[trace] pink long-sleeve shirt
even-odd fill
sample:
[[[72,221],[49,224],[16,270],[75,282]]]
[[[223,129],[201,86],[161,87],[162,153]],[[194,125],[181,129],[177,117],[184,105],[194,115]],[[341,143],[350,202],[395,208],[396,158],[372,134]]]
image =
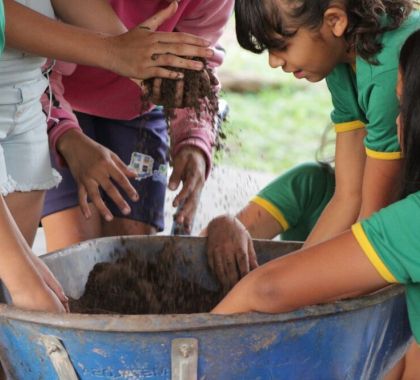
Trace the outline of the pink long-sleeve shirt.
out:
[[[128,79],[104,70],[85,66],[59,63],[50,77],[52,90],[61,107],[51,110],[51,119],[48,124],[49,128],[50,144],[54,149],[59,138],[70,129],[80,128],[75,117],[71,112],[70,107],[74,110],[92,115],[113,119],[130,120],[140,115],[141,105],[141,95],[139,87]],[[159,27],[159,31],[179,31],[193,34],[206,38],[215,46],[231,14],[233,6],[233,0],[180,0],[177,13]],[[174,118],[171,122],[171,149],[174,156],[184,145],[191,145],[199,147],[205,155],[207,160],[207,173],[211,165],[211,151],[214,140],[214,133],[210,117],[201,116],[199,121],[193,111],[186,109],[177,109]],[[132,29],[168,5],[167,0],[110,0],[110,3],[128,29]],[[217,48],[213,57],[208,60],[210,67],[214,68],[221,64],[223,59],[223,52]],[[42,103],[46,104],[45,97]]]

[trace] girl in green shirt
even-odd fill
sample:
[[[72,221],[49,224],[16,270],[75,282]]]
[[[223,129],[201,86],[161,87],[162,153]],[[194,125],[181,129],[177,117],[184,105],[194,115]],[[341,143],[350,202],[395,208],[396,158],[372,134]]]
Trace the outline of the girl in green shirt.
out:
[[[400,140],[405,157],[400,188],[400,200],[376,213],[369,218],[355,224],[351,228],[335,238],[272,261],[256,269],[242,279],[225,298],[216,307],[212,312],[222,314],[254,311],[271,313],[286,312],[305,305],[323,303],[342,298],[364,294],[375,291],[392,283],[400,283],[406,286],[407,303],[411,326],[417,344],[413,348],[419,351],[420,337],[420,241],[419,237],[420,213],[420,164],[418,158],[420,154],[420,82],[420,31],[416,31],[406,42],[401,52],[400,65],[400,79],[396,88],[401,100],[401,113],[399,119]]]
[[[301,0],[297,1],[275,0],[238,0],[236,4],[236,24],[238,40],[242,47],[257,53],[268,50],[270,66],[292,73],[296,78],[316,82],[325,78],[332,97],[333,107],[331,118],[336,130],[335,178],[330,179],[330,174],[318,168],[310,168],[311,176],[319,179],[320,183],[305,178],[299,172],[289,173],[270,185],[240,214],[239,220],[255,237],[267,238],[296,225],[296,221],[302,222],[302,206],[306,214],[311,211],[311,207],[307,207],[305,199],[298,199],[309,191],[309,200],[314,204],[313,194],[324,192],[326,196],[318,200],[313,214],[306,218],[305,234],[310,230],[304,246],[318,243],[333,237],[347,229],[355,222],[363,219],[396,200],[396,190],[395,185],[402,163],[395,120],[398,113],[398,100],[395,93],[398,67],[398,52],[408,36],[420,27],[420,14],[412,9],[412,2],[408,0],[317,1]],[[212,227],[225,231],[236,231],[243,234],[245,229],[233,219],[218,221],[210,224],[208,231],[210,243],[216,239],[215,250],[209,250],[209,261],[225,265],[218,272],[229,272],[226,267],[229,262],[247,262],[246,257],[236,255],[232,260],[232,251],[242,253],[243,249],[232,249],[230,253],[219,249],[227,241],[231,241],[230,236],[211,238]],[[327,184],[323,192],[322,181]],[[277,195],[279,188],[283,194]]]

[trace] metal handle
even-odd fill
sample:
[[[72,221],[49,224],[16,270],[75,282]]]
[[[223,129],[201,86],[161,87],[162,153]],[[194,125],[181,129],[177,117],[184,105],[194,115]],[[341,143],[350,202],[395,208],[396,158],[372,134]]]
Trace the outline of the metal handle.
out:
[[[194,338],[182,338],[180,339],[175,339],[172,341],[171,360],[171,380],[197,380],[198,376],[198,340]]]
[[[73,366],[71,362],[68,354],[66,350],[61,342],[57,337],[53,336],[45,335],[41,335],[40,340],[46,349],[46,352],[52,363],[57,374],[59,380],[77,380],[79,379]]]

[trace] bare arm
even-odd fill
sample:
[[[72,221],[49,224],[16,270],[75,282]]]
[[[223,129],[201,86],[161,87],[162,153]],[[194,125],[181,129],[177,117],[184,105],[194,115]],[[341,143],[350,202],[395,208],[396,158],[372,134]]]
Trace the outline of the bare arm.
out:
[[[282,227],[276,219],[267,211],[264,208],[253,202],[249,202],[237,215],[237,217],[242,224],[243,224],[250,234],[253,239],[272,239],[278,235],[284,232]]]
[[[373,213],[390,204],[397,200],[398,186],[399,182],[398,177],[402,167],[402,160],[400,159],[388,160],[378,159],[367,157],[364,172],[362,195],[362,203],[358,219],[364,219],[368,217]]]
[[[80,27],[113,35],[117,35],[126,32],[127,29],[114,11],[107,0],[74,0],[70,1],[66,0],[52,0],[51,2],[57,16],[63,21],[69,24]]]
[[[6,42],[7,46],[15,48],[38,55],[53,58],[89,65],[98,66],[101,60],[106,60],[109,49],[105,38],[99,34],[61,23],[35,12],[13,0],[4,0],[6,19]]]
[[[347,231],[343,234],[326,242],[312,246],[304,250],[293,253],[271,261],[253,271],[238,283],[232,290],[215,308],[212,312],[218,314],[225,314],[249,312],[253,311],[271,313],[287,312],[305,305],[311,305],[363,294],[376,290],[387,285],[386,281],[381,277],[362,250],[351,232]]]
[[[353,131],[338,133],[336,144],[336,188],[333,197],[324,210],[314,228],[310,234],[304,245],[306,247],[329,239],[349,228],[357,219],[359,215],[362,202],[362,192],[364,171],[366,159],[365,149],[363,143],[365,133],[364,129],[358,129]]]
[[[42,279],[30,258],[31,251],[13,219],[2,196],[0,196],[0,229],[1,233],[0,246],[0,277],[10,292],[14,305],[18,307],[34,310],[57,311],[65,311],[57,297],[51,291]]]
[[[207,58],[213,56],[213,50],[206,47],[210,44],[204,39],[184,33],[171,33],[153,32],[158,26],[156,20],[169,18],[176,12],[177,4],[173,3],[156,15],[141,25],[148,28],[134,28],[126,33],[115,36],[108,36],[58,22],[42,15],[12,0],[4,0],[6,19],[6,42],[7,46],[19,49],[33,54],[75,63],[94,66],[113,71],[121,75],[138,79],[144,79],[152,77],[179,78],[179,74],[164,67],[169,66],[198,70],[203,66],[199,63],[181,57],[183,56],[198,56]],[[156,53],[159,59],[152,59]],[[67,14],[67,18],[75,17]]]

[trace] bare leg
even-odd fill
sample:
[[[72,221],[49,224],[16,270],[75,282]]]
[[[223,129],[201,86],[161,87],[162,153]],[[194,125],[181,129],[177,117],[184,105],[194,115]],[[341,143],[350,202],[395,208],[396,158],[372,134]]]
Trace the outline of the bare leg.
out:
[[[417,342],[413,342],[410,346],[405,356],[405,361],[404,372],[401,380],[416,380],[420,379],[420,347]]]
[[[384,380],[402,380],[402,376],[404,372],[405,368],[405,366],[406,356],[403,356],[391,370],[385,375]]]
[[[95,207],[90,204],[92,216],[88,219],[86,219],[78,207],[79,206],[48,215],[42,219],[42,223],[46,237],[47,251],[51,251],[61,249],[76,243],[90,239],[101,237],[101,218]]]
[[[133,235],[151,235],[156,234],[157,230],[152,226],[144,223],[129,219],[125,218],[115,218],[110,222],[102,221],[102,236],[110,236]]]
[[[156,229],[149,225],[129,219],[121,218],[115,218],[110,222],[104,221],[95,207],[89,203],[91,209],[92,217],[88,219],[85,218],[78,206],[73,208],[61,211],[47,216],[42,219],[42,223],[45,232],[48,251],[62,249],[76,243],[91,239],[107,236],[134,235],[147,235],[156,233]]]
[[[30,192],[15,192],[8,195],[4,198],[9,209],[15,221],[26,241],[28,242],[29,246],[32,246],[39,223],[45,192],[43,191],[32,191]]]
[[[333,239],[272,261],[256,269],[242,279],[222,301],[214,308],[213,313],[225,314],[254,311],[273,313],[290,311],[305,305],[317,304],[370,292],[388,285],[378,273],[363,252],[350,231],[348,231]]]

